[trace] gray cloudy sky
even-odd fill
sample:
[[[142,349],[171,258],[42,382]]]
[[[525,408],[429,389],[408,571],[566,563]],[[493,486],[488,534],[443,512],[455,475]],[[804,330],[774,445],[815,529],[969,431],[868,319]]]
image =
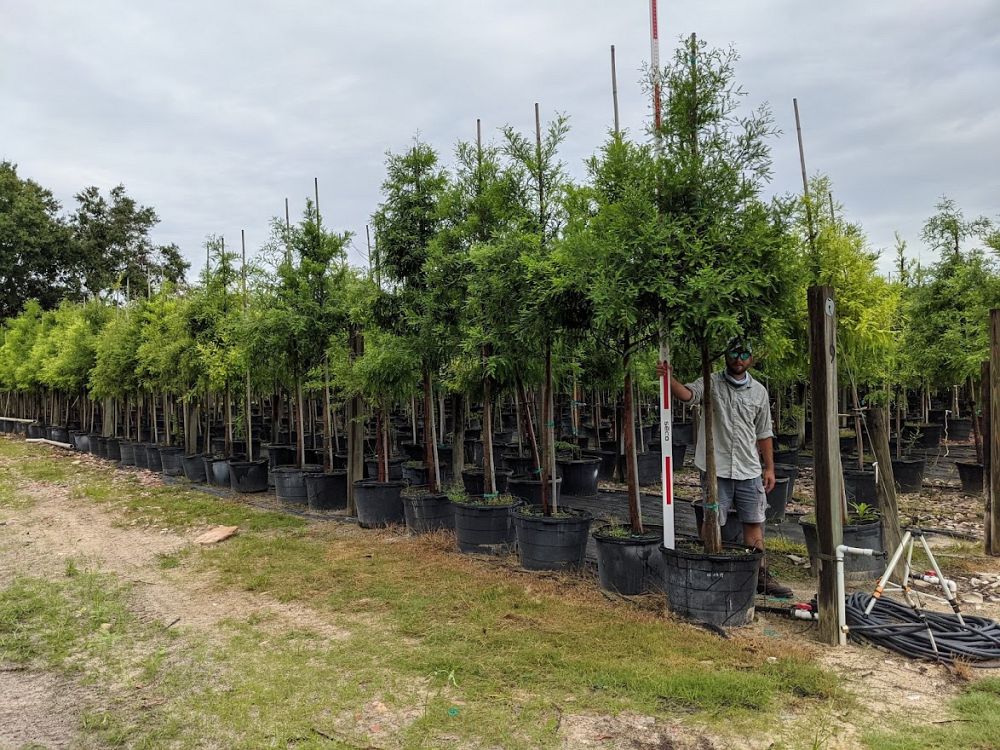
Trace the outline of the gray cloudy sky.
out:
[[[178,243],[197,271],[202,267],[204,237],[215,232],[234,242],[245,227],[251,251],[265,240],[269,218],[282,213],[284,197],[290,197],[294,221],[318,176],[324,222],[356,233],[352,262],[364,263],[364,226],[378,202],[385,150],[405,149],[416,133],[439,149],[446,164],[458,139],[473,139],[478,116],[491,136],[505,123],[526,131],[533,127],[533,102],[540,101],[543,113],[566,112],[573,128],[562,154],[573,175],[583,175],[582,161],[601,143],[610,124],[609,44],[616,44],[622,125],[639,134],[649,112],[638,81],[649,54],[646,0],[459,1],[209,0],[87,0],[0,0],[0,158],[17,162],[20,173],[49,187],[69,210],[75,192],[92,183],[106,189],[122,181],[132,196],[159,211],[156,241]],[[864,224],[873,245],[890,251],[897,228],[917,255],[920,227],[942,193],[955,198],[968,215],[1000,216],[1000,3],[996,0],[846,0],[824,3],[783,0],[659,0],[663,59],[692,30],[715,46],[734,44],[743,56],[737,73],[752,102],[769,101],[784,135],[773,143],[775,193],[801,190],[791,98],[799,98],[809,171],[828,173],[849,217]]]

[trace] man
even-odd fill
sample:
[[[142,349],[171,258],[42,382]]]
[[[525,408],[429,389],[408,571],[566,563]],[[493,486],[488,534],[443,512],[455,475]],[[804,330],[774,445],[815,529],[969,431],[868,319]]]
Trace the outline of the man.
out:
[[[728,514],[735,509],[742,524],[744,545],[764,551],[763,529],[766,507],[766,493],[775,487],[771,417],[767,389],[752,377],[749,371],[754,362],[752,350],[749,344],[735,339],[725,353],[726,368],[713,375],[712,390],[714,411],[713,428],[719,501],[719,523],[724,527]],[[673,397],[690,405],[700,404],[705,387],[702,378],[686,385],[679,382],[671,373],[671,392]],[[764,560],[758,581],[758,592],[785,598],[792,596],[792,591],[773,580]],[[704,431],[699,429],[694,463],[701,470],[703,502],[707,495],[707,486]]]

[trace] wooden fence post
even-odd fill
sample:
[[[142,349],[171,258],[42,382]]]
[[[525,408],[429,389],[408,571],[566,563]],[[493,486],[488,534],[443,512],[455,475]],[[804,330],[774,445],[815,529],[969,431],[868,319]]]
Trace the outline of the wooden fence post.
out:
[[[813,439],[817,528],[819,540],[819,633],[822,641],[837,646],[841,640],[838,624],[838,595],[836,581],[835,553],[843,538],[842,495],[843,481],[839,453],[838,404],[836,348],[836,314],[834,290],[828,286],[809,287],[808,300],[810,335],[810,383],[812,391]]]
[[[994,501],[1000,497],[1000,461],[996,460],[1000,453],[1000,376],[1000,309],[992,309],[990,315],[990,375],[989,380],[990,406],[990,423],[988,429],[988,439],[984,441],[984,490],[988,504],[988,514],[984,521],[990,530],[990,548],[986,551],[992,555],[1000,555],[1000,503]],[[989,456],[988,465],[986,459],[987,451]],[[987,464],[990,470],[987,474]]]
[[[984,529],[984,554],[993,554],[992,511],[991,473],[992,459],[992,436],[993,432],[991,426],[992,413],[991,394],[991,362],[987,360],[981,363],[981,416],[973,414],[973,419],[982,419],[982,428],[983,488],[985,504]]]

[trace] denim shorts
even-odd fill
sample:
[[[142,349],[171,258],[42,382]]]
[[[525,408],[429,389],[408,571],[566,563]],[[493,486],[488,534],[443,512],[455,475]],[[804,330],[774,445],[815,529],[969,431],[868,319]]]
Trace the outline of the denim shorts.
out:
[[[734,507],[740,522],[746,524],[764,523],[767,505],[767,500],[762,478],[758,477],[742,480],[717,477],[719,502],[719,526],[725,526],[728,515]],[[706,475],[702,471],[701,478],[703,504],[708,502]]]

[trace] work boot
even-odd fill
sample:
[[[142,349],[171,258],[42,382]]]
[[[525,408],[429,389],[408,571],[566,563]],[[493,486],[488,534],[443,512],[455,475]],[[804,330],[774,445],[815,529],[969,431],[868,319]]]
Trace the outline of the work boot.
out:
[[[789,588],[781,584],[772,577],[769,571],[766,567],[762,566],[759,571],[757,586],[757,593],[766,595],[777,598],[793,598],[793,591]]]

